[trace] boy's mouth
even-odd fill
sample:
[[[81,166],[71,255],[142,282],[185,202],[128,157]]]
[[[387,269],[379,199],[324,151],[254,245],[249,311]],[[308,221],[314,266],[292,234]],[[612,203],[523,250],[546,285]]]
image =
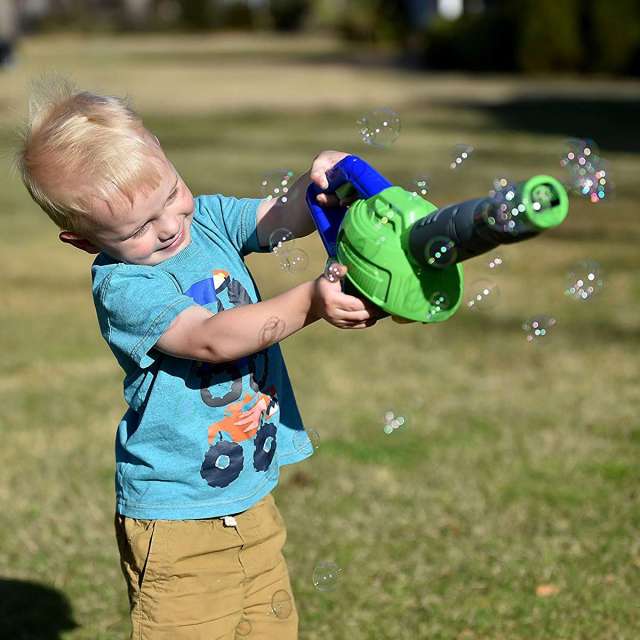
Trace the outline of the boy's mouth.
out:
[[[179,232],[171,242],[171,243],[162,248],[162,250],[170,249],[177,245],[182,239],[184,235],[184,223],[183,225]]]

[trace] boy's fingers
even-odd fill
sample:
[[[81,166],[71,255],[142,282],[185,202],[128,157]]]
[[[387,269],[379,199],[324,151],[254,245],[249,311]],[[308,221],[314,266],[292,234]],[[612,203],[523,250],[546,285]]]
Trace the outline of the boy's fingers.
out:
[[[375,305],[366,305],[367,310],[370,312],[371,316],[377,319],[381,319],[389,316],[389,314],[379,307]]]
[[[337,206],[340,202],[339,198],[333,194],[322,193],[317,195],[316,199],[320,203],[327,206]]]
[[[366,310],[366,305],[361,299],[344,293],[341,293],[336,295],[335,305],[341,310],[345,312],[353,312]]]
[[[354,195],[341,199],[337,195],[330,193],[321,193],[316,196],[316,199],[320,204],[331,207],[344,206],[348,206],[358,199],[358,195]]]
[[[367,310],[359,310],[357,311],[345,311],[340,315],[340,319],[352,323],[358,323],[367,321],[373,318]]]
[[[329,185],[328,180],[326,176],[326,169],[330,168],[322,165],[314,163],[310,172],[309,176],[312,181],[322,189],[327,189]]]

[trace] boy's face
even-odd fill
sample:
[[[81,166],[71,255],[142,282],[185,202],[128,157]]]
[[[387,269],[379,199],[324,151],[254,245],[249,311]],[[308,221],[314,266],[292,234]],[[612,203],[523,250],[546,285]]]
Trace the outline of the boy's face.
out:
[[[155,189],[138,192],[131,203],[118,192],[110,202],[95,199],[92,205],[91,232],[85,236],[65,231],[60,234],[61,240],[91,253],[104,252],[113,258],[130,264],[155,265],[173,256],[190,243],[190,229],[194,207],[193,195],[159,147],[155,160],[161,177],[159,185]]]

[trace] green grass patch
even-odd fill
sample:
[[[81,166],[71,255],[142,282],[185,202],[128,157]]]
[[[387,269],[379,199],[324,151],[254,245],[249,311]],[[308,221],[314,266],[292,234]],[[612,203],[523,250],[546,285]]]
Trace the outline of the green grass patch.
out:
[[[9,167],[29,79],[50,67],[69,73],[84,87],[130,96],[193,191],[257,196],[262,175],[279,167],[303,173],[322,148],[344,149],[361,155],[396,183],[406,187],[419,175],[431,178],[430,200],[441,205],[485,194],[496,176],[523,178],[540,172],[563,177],[558,161],[564,137],[579,134],[597,139],[611,163],[617,190],[613,202],[594,207],[572,197],[567,223],[534,241],[502,248],[503,270],[490,273],[484,257],[465,263],[465,281],[491,276],[501,290],[499,304],[486,315],[461,311],[443,326],[397,325],[387,320],[364,332],[346,332],[318,323],[290,337],[282,346],[305,424],[320,432],[320,448],[308,462],[285,469],[276,497],[288,525],[287,556],[305,640],[635,640],[640,634],[640,543],[639,445],[640,441],[637,340],[640,314],[638,176],[640,169],[633,110],[640,92],[632,82],[619,86],[607,80],[535,79],[434,75],[363,64],[326,38],[268,38],[218,34],[214,37],[49,37],[24,40],[18,68],[0,76],[0,163],[6,170],[0,193],[2,299],[0,303],[0,561],[0,637],[53,637],[63,640],[116,640],[129,633],[128,604],[113,532],[113,437],[124,408],[121,372],[100,335],[90,295],[90,257],[59,243],[55,227],[38,211]],[[325,259],[319,238],[298,240],[309,256],[308,272],[287,275],[270,255],[252,255],[247,261],[265,299],[321,273]],[[355,119],[382,100],[401,112],[402,134],[392,149],[373,149],[359,141]],[[599,260],[605,273],[604,291],[586,304],[564,297],[565,274],[574,262]],[[332,559],[345,569],[335,592],[319,593],[310,582],[315,563]],[[545,344],[527,344],[521,324],[538,312],[554,315],[558,324]],[[452,147],[464,141],[477,149],[460,172],[448,169]],[[383,433],[385,411],[405,417],[405,424],[388,436]],[[537,588],[552,585],[547,596]]]

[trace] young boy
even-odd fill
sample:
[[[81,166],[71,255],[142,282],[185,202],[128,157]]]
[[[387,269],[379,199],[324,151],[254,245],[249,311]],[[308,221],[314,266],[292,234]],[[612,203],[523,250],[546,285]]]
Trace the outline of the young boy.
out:
[[[302,237],[315,230],[304,199],[310,179],[326,189],[326,171],[347,154],[327,150],[316,157],[310,170],[293,185],[286,200],[239,199],[220,195],[194,196],[137,114],[118,98],[98,96],[62,85],[40,102],[32,101],[30,121],[18,159],[22,179],[33,198],[60,228],[59,240],[96,256],[92,268],[93,295],[101,332],[125,373],[124,395],[128,408],[118,426],[115,445],[116,535],[131,607],[132,639],[231,639],[238,636],[284,640],[296,638],[298,621],[282,549],[287,532],[271,493],[278,483],[279,467],[306,459],[313,450],[302,424],[278,342],[320,318],[338,327],[357,329],[373,325],[380,316],[374,307],[342,292],[339,284],[321,276],[263,302],[242,257],[253,251],[267,251],[271,232],[283,227]],[[319,200],[329,203],[334,196],[321,194]]]

